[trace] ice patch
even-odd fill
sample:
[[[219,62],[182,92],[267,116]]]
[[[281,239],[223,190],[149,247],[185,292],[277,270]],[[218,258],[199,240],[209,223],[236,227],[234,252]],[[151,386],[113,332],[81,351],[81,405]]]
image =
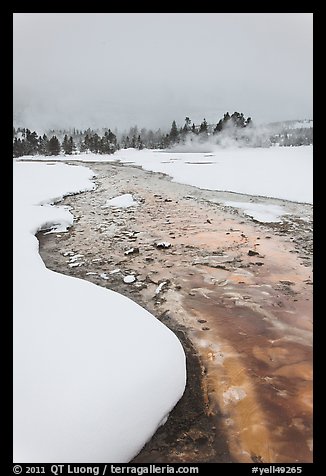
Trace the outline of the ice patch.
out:
[[[227,201],[222,202],[227,206],[238,208],[243,210],[245,214],[260,222],[266,222],[270,223],[275,222],[280,222],[282,221],[281,217],[287,214],[284,208],[278,205],[268,204],[262,204],[247,202]]]
[[[161,283],[160,283],[158,287],[156,288],[155,293],[157,296],[160,293],[163,287],[164,286],[168,283],[165,281]]]
[[[125,194],[113,198],[107,201],[105,205],[102,206],[102,208],[113,207],[122,208],[126,208],[139,205],[139,203],[132,198],[134,197],[130,194]]]

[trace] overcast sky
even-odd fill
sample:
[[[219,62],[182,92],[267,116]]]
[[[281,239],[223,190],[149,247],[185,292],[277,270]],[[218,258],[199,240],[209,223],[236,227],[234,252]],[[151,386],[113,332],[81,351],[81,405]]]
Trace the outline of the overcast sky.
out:
[[[205,117],[209,123],[216,123],[225,112],[241,111],[258,123],[290,119],[312,118],[312,47],[313,14],[308,13],[78,13],[16,13],[13,18],[14,122],[32,129],[45,129],[49,127],[107,127],[123,129],[136,124],[140,127],[169,128],[173,118],[182,126],[186,115],[197,124]]]

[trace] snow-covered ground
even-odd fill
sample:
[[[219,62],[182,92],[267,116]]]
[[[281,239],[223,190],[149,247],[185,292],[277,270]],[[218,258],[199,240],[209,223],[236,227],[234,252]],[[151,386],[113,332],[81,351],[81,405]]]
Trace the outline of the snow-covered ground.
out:
[[[305,203],[313,203],[313,146],[301,146],[299,147],[240,148],[215,148],[213,152],[177,152],[157,150],[147,150],[123,149],[112,155],[82,154],[71,157],[69,159],[91,162],[100,162],[119,160],[123,163],[131,163],[141,166],[147,170],[165,173],[172,177],[173,181],[195,186],[204,189],[236,192],[244,194],[276,198]],[[70,157],[58,156],[54,160],[66,160]],[[50,160],[47,157],[36,156],[35,159],[42,160]],[[22,160],[30,158],[23,156]]]
[[[176,336],[148,312],[130,300],[114,292],[86,281],[55,273],[46,268],[38,252],[38,241],[34,235],[39,229],[55,225],[61,230],[72,224],[73,217],[67,208],[49,205],[69,193],[93,189],[92,179],[93,173],[89,168],[62,164],[30,163],[14,163],[14,231],[14,415],[14,462],[38,463],[55,462],[128,462],[142,447],[160,425],[183,394],[186,377],[184,350]]]
[[[300,147],[243,148],[233,148],[217,149],[213,152],[207,153],[175,153],[159,151],[136,151],[132,149],[122,150],[114,154],[114,158],[119,159],[123,162],[131,162],[141,166],[145,169],[168,174],[172,177],[173,181],[195,186],[204,189],[236,192],[251,195],[278,198],[297,202],[312,203],[313,197],[313,169],[312,165],[313,153],[313,146],[302,146]]]
[[[313,120],[302,120],[300,121],[296,121],[292,124],[288,127],[290,128],[295,129],[309,128],[313,128]]]

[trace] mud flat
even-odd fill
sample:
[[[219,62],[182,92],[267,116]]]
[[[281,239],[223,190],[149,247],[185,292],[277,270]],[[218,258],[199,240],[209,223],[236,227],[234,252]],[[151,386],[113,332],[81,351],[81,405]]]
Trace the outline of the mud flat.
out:
[[[171,182],[165,175],[147,172],[137,167],[112,163],[108,164],[86,163],[96,174],[97,188],[93,191],[66,197],[60,205],[69,206],[75,218],[74,225],[67,233],[39,232],[40,252],[47,267],[55,271],[84,279],[126,295],[147,309],[174,331],[183,343],[187,355],[188,379],[186,392],[168,419],[133,461],[138,462],[312,462],[312,206],[259,197],[251,197],[232,193],[208,191]],[[280,205],[288,211],[280,223],[261,223],[251,218],[242,211],[224,204],[227,200]],[[116,196],[129,193],[138,202],[137,206],[126,208],[106,207],[106,201]],[[108,318],[115,319],[108,308]]]

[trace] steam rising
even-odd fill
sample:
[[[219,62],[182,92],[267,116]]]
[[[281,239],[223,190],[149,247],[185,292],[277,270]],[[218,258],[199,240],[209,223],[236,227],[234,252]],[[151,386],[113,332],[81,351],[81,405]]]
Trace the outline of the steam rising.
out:
[[[203,135],[188,133],[185,140],[173,146],[170,150],[174,152],[213,152],[220,148],[264,147],[269,147],[272,145],[305,145],[312,144],[313,140],[313,121],[285,121],[287,122],[274,123],[263,125],[251,125],[247,127],[238,129],[230,124],[220,132],[216,134],[211,133]],[[288,140],[288,144],[284,144],[284,140]]]

